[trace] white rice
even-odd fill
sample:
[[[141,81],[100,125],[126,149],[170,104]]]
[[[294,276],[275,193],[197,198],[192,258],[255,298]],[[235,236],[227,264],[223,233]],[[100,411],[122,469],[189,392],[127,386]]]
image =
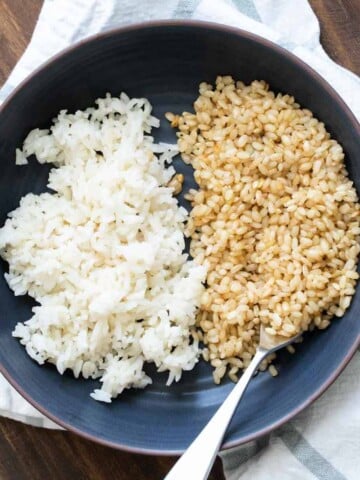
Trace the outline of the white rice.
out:
[[[165,166],[176,153],[176,147],[155,143],[150,134],[151,128],[159,126],[159,121],[151,115],[151,106],[146,99],[130,99],[123,93],[118,99],[109,95],[96,101],[96,107],[70,114],[62,110],[50,130],[33,130],[26,139],[22,150],[16,152],[17,165],[27,164],[27,158],[34,153],[39,163],[51,163],[57,166],[50,171],[48,186],[55,193],[29,194],[22,198],[19,207],[11,213],[0,233],[0,254],[9,264],[9,273],[4,276],[15,295],[30,294],[40,305],[33,308],[33,316],[25,323],[18,323],[13,333],[25,347],[28,354],[40,364],[52,362],[62,375],[68,368],[76,376],[99,378],[102,386],[91,394],[94,399],[109,402],[126,388],[142,388],[152,382],[143,369],[145,362],[154,362],[159,371],[169,371],[168,383],[179,380],[183,370],[191,370],[198,360],[199,350],[197,340],[190,340],[190,329],[195,323],[195,316],[203,292],[204,268],[188,260],[184,250],[183,225],[188,216],[166,185],[174,173],[174,168]]]

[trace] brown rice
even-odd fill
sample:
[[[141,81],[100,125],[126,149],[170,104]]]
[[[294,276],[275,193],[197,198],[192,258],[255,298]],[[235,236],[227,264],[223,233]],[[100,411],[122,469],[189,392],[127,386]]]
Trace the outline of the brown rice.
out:
[[[301,108],[292,96],[272,92],[264,81],[254,81],[247,86],[227,76],[217,78],[215,87],[205,83],[200,84],[200,95],[194,104],[195,113],[171,114],[166,116],[178,130],[178,145],[184,161],[193,165],[199,189],[189,191],[192,208],[186,234],[191,237],[191,253],[195,260],[208,268],[207,287],[202,299],[202,308],[198,318],[199,334],[206,346],[204,356],[214,367],[214,380],[218,383],[227,370],[231,379],[236,380],[237,372],[249,364],[258,344],[260,323],[266,325],[268,332],[287,336],[316,327],[322,329],[327,327],[332,316],[342,316],[350,303],[358,276],[356,269],[360,228],[358,199],[345,167],[342,147],[327,132],[323,123],[316,119],[309,110]],[[271,367],[270,374],[277,375],[276,367]]]

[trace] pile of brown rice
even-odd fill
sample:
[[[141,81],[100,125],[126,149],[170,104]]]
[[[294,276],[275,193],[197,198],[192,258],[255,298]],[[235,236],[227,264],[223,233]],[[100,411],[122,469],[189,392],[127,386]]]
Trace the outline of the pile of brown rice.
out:
[[[178,127],[178,145],[184,161],[192,164],[199,190],[189,192],[192,208],[186,232],[191,238],[191,253],[197,262],[207,267],[207,289],[203,295],[198,324],[201,328],[200,334],[207,347],[203,354],[215,368],[213,377],[218,384],[226,372],[235,381],[238,371],[249,364],[258,344],[260,323],[266,325],[269,333],[287,336],[316,327],[322,329],[327,327],[332,316],[342,316],[350,303],[358,276],[356,269],[360,228],[358,198],[345,168],[343,150],[309,110],[301,108],[290,95],[275,94],[264,81],[255,81],[247,86],[228,77],[217,77],[215,88],[203,82],[200,86],[200,95],[194,104],[195,113],[166,114],[174,127]]]

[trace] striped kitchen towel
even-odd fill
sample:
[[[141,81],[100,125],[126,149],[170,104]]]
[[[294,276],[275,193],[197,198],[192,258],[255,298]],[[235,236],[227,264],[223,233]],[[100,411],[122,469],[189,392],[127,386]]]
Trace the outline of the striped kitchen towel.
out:
[[[0,101],[4,100],[11,90],[35,68],[61,49],[87,36],[114,27],[140,21],[170,18],[191,18],[213,21],[238,27],[260,35],[281,45],[301,58],[326,78],[350,106],[356,116],[360,119],[360,80],[355,75],[336,64],[326,55],[319,41],[320,34],[318,21],[306,0],[137,0],[45,0],[31,43],[0,92]],[[358,352],[341,376],[322,397],[293,420],[265,438],[226,452],[222,454],[225,473],[228,480],[340,480],[359,480],[360,474],[357,470],[360,466],[360,353]],[[57,428],[50,420],[46,419],[17,394],[0,374],[0,414],[38,426]]]

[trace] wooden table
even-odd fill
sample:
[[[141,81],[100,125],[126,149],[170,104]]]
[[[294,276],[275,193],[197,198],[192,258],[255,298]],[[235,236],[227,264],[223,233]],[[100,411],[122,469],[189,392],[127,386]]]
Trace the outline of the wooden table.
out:
[[[68,432],[50,431],[35,428],[1,418],[0,423],[0,480],[106,480],[110,479],[123,480],[160,480],[174,463],[175,459],[170,457],[160,457],[142,456],[121,452],[92,443]],[[360,0],[311,0],[311,4],[320,20],[322,34],[321,39],[323,46],[334,60],[356,73],[360,75]],[[29,42],[43,0],[0,0],[0,86],[4,81]],[[224,480],[219,459],[210,478],[214,480]]]

